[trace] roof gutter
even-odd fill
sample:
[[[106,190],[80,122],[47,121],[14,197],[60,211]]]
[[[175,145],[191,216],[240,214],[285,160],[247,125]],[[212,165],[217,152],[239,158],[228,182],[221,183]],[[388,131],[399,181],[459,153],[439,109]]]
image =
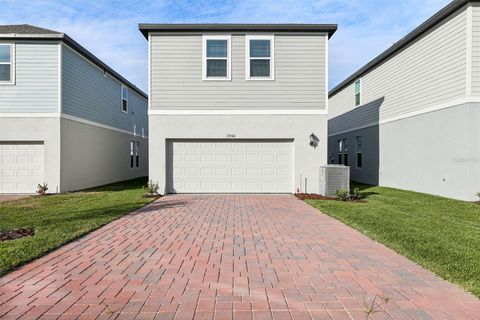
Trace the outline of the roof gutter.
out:
[[[181,32],[292,32],[315,33],[323,32],[328,34],[329,38],[334,34],[337,29],[337,24],[157,24],[139,23],[139,29],[147,40],[149,32],[166,32],[170,33]]]

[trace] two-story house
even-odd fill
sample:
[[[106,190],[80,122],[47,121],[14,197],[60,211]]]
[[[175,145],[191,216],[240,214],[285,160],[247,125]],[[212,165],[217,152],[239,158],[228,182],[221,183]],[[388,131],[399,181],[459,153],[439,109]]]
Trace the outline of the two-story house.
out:
[[[480,191],[480,5],[478,1],[455,0],[329,92],[329,153],[330,163],[350,165],[352,180],[365,183],[406,189],[466,200],[476,200],[475,194]]]
[[[140,24],[139,29],[149,42],[149,120],[150,130],[149,177],[160,184],[162,193],[270,193],[317,192],[319,187],[319,167],[327,163],[327,85],[328,63],[327,59],[328,41],[336,29],[336,25],[247,24]]]
[[[0,193],[34,193],[38,183],[48,183],[49,192],[62,192],[90,187],[147,175],[148,136],[147,113],[147,95],[85,49],[66,34],[29,25],[2,25],[0,29]]]

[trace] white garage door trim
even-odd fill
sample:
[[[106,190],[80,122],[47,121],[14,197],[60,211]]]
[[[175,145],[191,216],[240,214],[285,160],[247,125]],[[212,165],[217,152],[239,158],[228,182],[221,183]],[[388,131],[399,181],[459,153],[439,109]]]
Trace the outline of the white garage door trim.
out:
[[[44,146],[43,142],[21,141],[0,141],[0,193],[24,194],[35,193],[37,184],[44,182]]]
[[[168,139],[166,152],[167,188],[168,193],[293,193],[294,156],[293,149],[293,139],[173,139]]]

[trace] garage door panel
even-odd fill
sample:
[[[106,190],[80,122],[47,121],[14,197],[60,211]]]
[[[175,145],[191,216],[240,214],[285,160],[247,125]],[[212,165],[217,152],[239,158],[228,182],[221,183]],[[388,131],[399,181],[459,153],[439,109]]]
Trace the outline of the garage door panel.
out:
[[[285,193],[291,193],[293,148],[292,141],[284,140],[267,140],[261,141],[255,140],[233,141],[218,140],[212,141],[208,140],[198,141],[169,141],[167,149],[167,175],[169,192],[186,193],[227,193],[231,192],[242,193],[246,192]]]
[[[43,143],[21,142],[0,142],[0,193],[34,193],[36,189],[37,184],[44,181],[44,147]]]

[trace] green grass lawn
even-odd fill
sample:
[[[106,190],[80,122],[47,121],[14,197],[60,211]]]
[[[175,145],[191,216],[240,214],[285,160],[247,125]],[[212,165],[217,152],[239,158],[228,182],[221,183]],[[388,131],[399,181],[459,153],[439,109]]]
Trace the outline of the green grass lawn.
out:
[[[445,279],[461,286],[480,298],[480,205],[424,194],[382,187],[358,186],[368,195],[366,203],[359,203],[317,200],[306,200],[310,205],[354,228],[416,262]]]
[[[0,275],[5,273],[20,265],[32,260],[88,232],[98,228],[152,201],[152,199],[143,197],[145,192],[142,188],[147,182],[147,178],[142,178],[113,184],[83,191],[56,195],[34,196],[14,201],[0,203],[0,230],[6,230],[24,228],[35,228],[35,235],[14,240],[0,242]]]

